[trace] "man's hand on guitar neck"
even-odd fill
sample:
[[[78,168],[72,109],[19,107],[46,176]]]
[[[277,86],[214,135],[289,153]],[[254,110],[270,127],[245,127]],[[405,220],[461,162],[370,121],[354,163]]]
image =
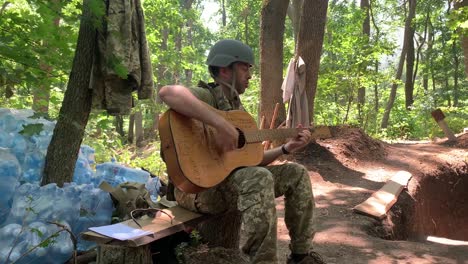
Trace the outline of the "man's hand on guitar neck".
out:
[[[311,133],[309,129],[304,129],[299,132],[297,136],[291,139],[285,144],[283,146],[268,150],[264,152],[264,156],[262,161],[259,165],[265,166],[276,160],[278,157],[284,154],[283,147],[288,153],[292,153],[308,144],[311,138]],[[302,128],[303,126],[298,124],[297,128]]]
[[[309,129],[303,129],[303,130],[299,132],[297,136],[286,143],[284,147],[287,151],[291,153],[303,147],[309,143],[311,138],[311,133]],[[304,127],[300,124],[296,127],[298,128],[302,128]]]

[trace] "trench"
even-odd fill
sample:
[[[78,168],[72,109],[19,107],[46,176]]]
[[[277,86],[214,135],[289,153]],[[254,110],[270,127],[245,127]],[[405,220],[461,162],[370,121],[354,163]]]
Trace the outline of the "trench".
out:
[[[416,187],[411,191],[406,190],[401,193],[396,204],[392,207],[388,214],[387,218],[375,226],[372,235],[389,240],[406,240],[419,241],[426,240],[427,236],[432,236],[446,238],[456,240],[468,241],[468,163],[453,165],[447,164],[441,167],[436,171],[430,174],[425,174],[418,178],[411,180],[415,181]]]

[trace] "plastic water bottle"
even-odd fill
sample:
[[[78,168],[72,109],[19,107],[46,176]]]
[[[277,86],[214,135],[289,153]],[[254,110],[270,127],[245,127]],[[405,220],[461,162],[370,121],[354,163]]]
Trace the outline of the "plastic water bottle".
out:
[[[10,153],[8,149],[0,148],[0,223],[4,222],[11,209],[11,203],[16,189],[19,184],[19,178],[21,174],[21,169],[20,165],[15,156]]]
[[[95,177],[94,172],[91,168],[89,164],[87,159],[81,154],[80,154],[76,162],[75,167],[73,178],[73,181],[77,183],[78,184],[85,184],[94,183],[94,179]]]
[[[80,216],[77,222],[71,225],[73,232],[78,239],[78,250],[85,251],[96,245],[95,243],[81,239],[79,235],[81,232],[85,231],[90,227],[108,225],[111,223],[112,213],[114,209],[112,200],[109,194],[98,188],[96,188],[90,184],[83,184],[81,185],[75,185],[75,187],[80,193],[81,202],[80,205]]]
[[[24,159],[24,155],[26,152],[28,148],[28,143],[24,136],[20,134],[15,134],[13,138],[13,143],[11,147],[13,153],[17,158],[20,163],[23,163]]]
[[[11,263],[13,262],[21,264],[32,263],[65,263],[71,256],[73,252],[73,245],[69,233],[65,231],[57,232],[62,229],[54,224],[48,224],[39,221],[35,221],[29,224],[22,224],[14,223],[3,226],[0,230],[0,263]],[[46,247],[36,246],[48,239],[51,238],[50,242]],[[35,246],[37,248],[25,255],[24,254],[28,251]],[[59,222],[63,225],[70,228],[66,222]],[[51,236],[58,233],[58,236],[52,237]]]
[[[151,199],[155,202],[158,200],[159,192],[161,185],[160,179],[157,177],[150,177],[145,185],[146,188],[150,194]]]
[[[23,175],[21,179],[22,181],[30,183],[37,183],[41,182],[43,172],[45,164],[45,156],[46,154],[41,151],[37,149],[32,150],[27,152],[23,154],[24,156],[24,160],[22,165],[23,171]]]
[[[114,187],[121,183],[116,177],[118,170],[119,169],[115,167],[116,163],[112,162],[104,162],[106,163],[97,164],[96,167],[96,177],[98,182],[98,186],[102,181],[105,181]]]
[[[129,168],[122,165],[119,166],[118,176],[122,177],[123,181],[136,182],[140,183],[144,183],[146,184],[150,177],[150,176],[149,172],[139,169]]]
[[[54,263],[58,264],[65,263],[72,256],[73,252],[73,243],[70,236],[68,232],[63,231],[59,233],[58,237],[56,237],[54,242],[47,251],[48,251],[44,258],[44,261],[36,261],[33,263]],[[61,229],[55,225],[49,225],[48,228],[49,232],[48,235],[56,234],[55,233]],[[71,229],[67,223],[62,222],[60,223],[68,227],[68,229]]]
[[[81,145],[80,147],[80,151],[84,156],[87,160],[90,166],[94,164],[95,164],[95,150],[89,146],[87,145]]]
[[[43,221],[65,221],[68,223],[74,223],[78,219],[80,212],[80,199],[79,195],[62,188],[60,188],[54,183],[49,184],[41,187],[37,184],[25,183],[17,188],[13,201],[10,213],[7,218],[6,223],[30,223],[38,220]]]
[[[23,238],[19,236],[22,230],[22,225],[14,223],[12,224],[6,225],[0,228],[0,263],[9,263],[13,262],[18,259],[21,255],[21,243],[25,249],[26,246]],[[8,262],[6,261],[8,257]]]

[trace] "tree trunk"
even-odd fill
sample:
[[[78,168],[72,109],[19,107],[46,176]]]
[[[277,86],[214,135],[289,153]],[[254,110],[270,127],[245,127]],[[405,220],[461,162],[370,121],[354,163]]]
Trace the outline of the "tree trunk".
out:
[[[454,42],[452,43],[452,47],[454,66],[454,72],[453,76],[454,80],[453,89],[453,106],[456,107],[458,106],[459,89],[458,88],[458,74],[460,62],[459,62],[457,46],[456,42]]]
[[[465,71],[467,79],[468,77],[468,34],[465,28],[464,34],[463,31],[461,31],[459,32],[462,32],[460,37],[461,45],[463,49],[464,57]],[[468,0],[463,0],[455,2],[455,9],[457,9],[468,6]],[[462,29],[457,29],[460,30]]]
[[[222,6],[221,4],[222,11],[221,9],[222,17],[222,24],[224,28],[226,25],[226,11],[225,0],[222,0]]]
[[[142,147],[143,145],[143,138],[144,140],[143,133],[143,124],[142,115],[141,111],[137,111],[134,116],[135,132],[135,142],[137,147]]]
[[[370,21],[369,10],[370,6],[369,4],[369,0],[361,0],[360,6],[365,16],[362,27],[362,33],[365,38],[365,42],[368,44],[369,43],[370,35]],[[366,88],[361,86],[358,90],[358,96],[357,100],[358,104],[358,117],[360,126],[362,127],[363,123],[363,110],[365,102]],[[368,65],[367,62],[361,64],[361,72],[366,75]]]
[[[376,23],[373,12],[373,3],[371,0],[369,3],[369,15],[371,20],[374,27],[375,35],[375,40],[378,41],[380,37],[380,29]],[[378,80],[375,80],[374,87],[374,109],[375,121],[373,122],[377,122],[377,115],[379,108],[379,103],[378,84]],[[376,59],[374,62],[374,74],[377,75],[379,71],[379,61]]]
[[[133,143],[135,130],[135,114],[131,113],[129,117],[129,121],[128,138],[128,142],[129,144]]]
[[[160,62],[158,66],[157,67],[157,83],[158,83],[157,88],[158,92],[163,85],[168,83],[167,77],[166,76],[167,68],[165,64],[165,62],[160,56]],[[167,52],[167,43],[169,34],[169,30],[166,26],[162,31],[162,36],[161,43],[159,48],[161,52],[163,55],[166,50]],[[159,95],[157,95],[156,102],[162,104],[162,101],[159,97]]]
[[[179,59],[183,58],[182,57],[182,47],[183,45],[188,46],[190,46],[192,41],[191,29],[193,22],[191,18],[187,18],[189,19],[180,25],[179,37],[178,35],[177,40],[176,46],[179,53],[180,54]],[[191,8],[193,3],[193,0],[183,0],[181,3],[181,12],[185,12]],[[188,86],[190,86],[191,82],[191,70],[189,69],[180,69],[184,71],[185,78],[184,83]],[[188,28],[186,37],[183,36],[183,30],[186,26]],[[187,40],[187,42],[183,43],[182,39]],[[180,66],[183,63],[179,63]],[[178,76],[180,79],[180,74]]]
[[[75,55],[67,87],[61,109],[47,153],[45,161],[44,175],[42,181],[42,185],[55,182],[60,187],[66,182],[71,182],[73,178],[73,174],[80,147],[91,109],[91,105],[92,91],[89,87],[91,72],[96,45],[96,32],[92,23],[94,15],[89,8],[90,0],[84,0],[80,26]]]
[[[114,122],[116,129],[117,133],[121,136],[123,137],[125,136],[124,127],[123,129],[124,121],[122,115],[116,115],[115,118]]]
[[[284,25],[288,4],[288,0],[264,0],[261,13],[260,59],[260,73],[261,79],[259,120],[263,115],[265,118],[265,123],[270,124],[276,103],[280,103],[281,106],[277,119],[275,127],[285,120],[286,116],[284,106],[282,103],[282,93],[281,88],[283,72],[283,49]]]
[[[452,103],[450,93],[449,77],[448,75],[444,75],[445,92],[447,103],[447,106],[450,107],[452,106]]]
[[[190,18],[187,22],[187,41],[186,45],[188,46],[192,46],[193,44],[193,33],[192,35],[193,27],[193,20],[191,19]],[[189,86],[191,86],[193,74],[193,70],[191,69],[185,69],[185,83]]]
[[[421,60],[423,64],[428,65],[429,65],[430,60],[429,59],[429,54],[430,38],[430,33],[429,33],[431,29],[430,26],[431,25],[430,18],[430,11],[429,7],[426,14],[425,27],[424,38],[424,42],[427,42],[428,47],[426,52],[421,52]],[[427,93],[428,89],[429,72],[428,69],[430,67],[424,67],[422,75],[423,80],[422,83],[423,88],[425,93]],[[421,50],[423,46],[424,45],[421,45]]]
[[[297,55],[302,57],[306,65],[306,92],[308,100],[308,107],[310,123],[313,123],[314,117],[314,103],[317,86],[321,53],[322,49],[325,27],[328,4],[328,0],[315,0],[317,1],[307,0],[303,4],[297,47]]]
[[[411,24],[409,27],[409,31],[407,34],[408,40],[406,44],[407,45],[406,62],[406,70],[405,93],[405,106],[407,110],[411,110],[410,109],[414,102],[413,98],[413,94],[414,86],[413,79],[414,61],[415,57],[414,38],[414,32],[415,32],[414,28]],[[409,0],[410,10],[410,14],[413,8],[414,10],[416,5],[416,0]]]
[[[415,15],[415,0],[409,0],[409,10],[408,15],[405,22],[405,27],[403,45],[401,53],[397,71],[395,76],[395,80],[399,80],[401,79],[404,64],[407,51],[408,47],[408,41],[412,41],[411,34],[411,24],[413,19]],[[388,127],[389,117],[390,119],[390,113],[393,107],[396,96],[397,89],[399,84],[395,81],[392,85],[388,102],[382,119],[381,128],[383,129]]]
[[[1,16],[8,5],[11,4],[10,2],[6,1],[2,4],[2,7],[0,9],[0,16]]]
[[[429,63],[429,71],[432,82],[432,90],[434,93],[436,89],[435,84],[434,59],[433,50],[435,32],[434,28],[430,20],[429,21],[428,44],[427,51]],[[437,101],[436,103],[437,97],[433,95],[433,105],[437,105]]]

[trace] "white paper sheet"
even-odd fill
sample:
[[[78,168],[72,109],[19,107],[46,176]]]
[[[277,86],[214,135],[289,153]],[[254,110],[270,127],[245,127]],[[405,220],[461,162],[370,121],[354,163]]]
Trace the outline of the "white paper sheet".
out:
[[[153,233],[154,232],[147,231],[140,229],[131,227],[127,225],[121,223],[117,223],[117,224],[110,225],[97,227],[91,227],[89,228],[90,230],[103,235],[120,240],[128,240],[138,238],[143,236],[152,235]]]

